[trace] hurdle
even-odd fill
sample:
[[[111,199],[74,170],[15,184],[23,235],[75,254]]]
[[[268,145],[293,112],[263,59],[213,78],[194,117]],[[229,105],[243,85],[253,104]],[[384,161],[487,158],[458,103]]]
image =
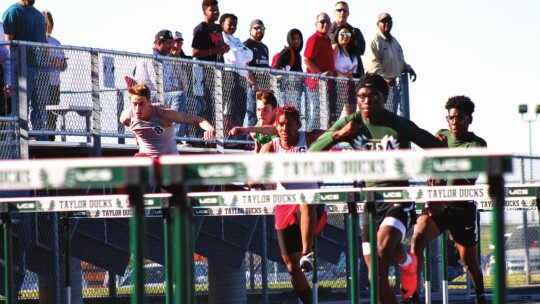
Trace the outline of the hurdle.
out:
[[[455,177],[474,177],[487,172],[490,190],[489,197],[493,203],[495,222],[493,230],[495,250],[495,258],[500,261],[504,260],[503,228],[504,216],[504,174],[512,171],[511,155],[496,153],[489,153],[485,150],[463,151],[432,150],[430,151],[395,151],[383,153],[370,152],[337,154],[333,153],[317,153],[290,155],[283,157],[276,155],[223,155],[218,158],[212,156],[175,157],[165,156],[160,159],[161,167],[161,181],[164,186],[183,187],[196,184],[210,184],[255,181],[260,182],[277,182],[330,181],[354,180],[360,177],[366,180],[391,180],[424,177],[444,178]],[[506,296],[505,285],[505,266],[498,262],[495,266],[494,303],[503,303]],[[187,293],[174,298],[180,303],[188,303],[193,298],[194,288],[190,286],[182,291]],[[177,213],[180,222],[185,224],[183,234],[190,231],[190,212],[185,211]],[[378,287],[374,276],[376,272],[372,270],[371,286],[371,303],[377,303],[378,299],[377,291]],[[375,209],[377,200],[374,192],[368,192],[365,202],[370,203]],[[180,258],[175,261],[181,264],[174,267],[177,275],[181,269],[186,269],[188,261]],[[370,221],[370,239],[375,240],[374,217]],[[179,197],[179,202],[190,210],[192,204],[184,197]],[[185,237],[180,248],[192,248],[189,237]],[[350,302],[358,304],[358,297],[353,297]],[[376,259],[372,259],[372,269],[376,269]],[[413,201],[415,197],[406,197],[403,201]],[[355,276],[358,272],[351,272],[351,277]],[[371,247],[376,248],[373,241]]]
[[[175,252],[179,252],[173,259],[175,291],[174,303],[194,303],[193,260],[193,214],[208,212],[214,208],[238,208],[231,205],[227,206],[204,204],[197,206],[188,198],[186,187],[190,185],[253,181],[263,182],[336,181],[362,179],[405,179],[423,177],[443,178],[468,176],[473,177],[487,171],[489,191],[488,196],[493,205],[494,215],[495,256],[498,261],[504,260],[504,251],[502,229],[505,191],[503,174],[511,171],[511,155],[488,153],[484,150],[466,151],[433,150],[429,151],[402,151],[382,153],[363,152],[359,153],[314,153],[281,157],[277,155],[224,155],[217,158],[213,156],[167,156],[161,158],[161,184],[173,188],[170,202]],[[144,293],[142,258],[142,239],[140,239],[144,216],[143,187],[152,184],[153,162],[149,159],[118,158],[118,159],[6,161],[0,170],[1,190],[43,189],[47,188],[62,189],[107,186],[126,187],[133,215],[130,222],[131,250],[135,257],[135,287],[132,296],[133,303],[144,303]],[[336,208],[344,204],[351,213],[358,211],[354,204],[359,202],[371,203],[375,209],[379,202],[438,200],[428,190],[410,186],[408,191],[388,188],[355,190],[351,189],[332,204],[330,197],[319,195],[319,203],[323,201]],[[504,263],[497,263],[495,269],[494,303],[505,303]],[[372,279],[371,302],[377,302],[377,281]],[[357,272],[351,272],[351,288],[357,290]],[[313,200],[309,194],[304,201],[313,203],[317,195],[313,194]],[[358,304],[358,296],[353,296],[350,302]],[[374,236],[375,230],[369,232]],[[7,301],[14,296],[10,294]]]
[[[103,186],[125,188],[133,215],[130,220],[130,247],[134,255],[134,290],[132,297],[132,303],[144,303],[143,258],[142,254],[143,242],[142,232],[144,225],[143,188],[153,186],[154,165],[151,159],[135,158],[88,159],[21,160],[4,161],[0,170],[0,191],[11,190],[73,189],[98,188]],[[5,257],[6,265],[4,276],[5,277],[6,303],[14,303],[11,244],[12,234],[9,205],[5,203],[15,200],[14,198],[8,199],[4,198],[0,206],[3,220]],[[35,211],[43,207],[53,210],[58,201],[41,202],[35,201],[21,201],[18,205],[20,210]],[[66,299],[70,300],[70,286],[66,285]],[[62,206],[71,206],[68,202]]]

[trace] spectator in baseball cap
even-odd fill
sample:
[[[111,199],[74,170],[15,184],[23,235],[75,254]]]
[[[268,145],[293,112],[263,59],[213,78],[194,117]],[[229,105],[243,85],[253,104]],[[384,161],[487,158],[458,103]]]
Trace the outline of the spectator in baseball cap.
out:
[[[158,32],[155,37],[155,41],[170,40],[174,40],[173,36],[171,31],[165,29]]]

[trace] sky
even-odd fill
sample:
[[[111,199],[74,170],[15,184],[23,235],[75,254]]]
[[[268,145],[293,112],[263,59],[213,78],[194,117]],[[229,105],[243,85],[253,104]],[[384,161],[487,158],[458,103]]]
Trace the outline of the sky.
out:
[[[457,0],[449,1],[415,0],[404,1],[390,0],[365,1],[349,0],[350,16],[348,22],[361,29],[368,44],[377,30],[376,24],[378,13],[389,12],[395,21],[392,33],[403,47],[406,60],[418,74],[417,82],[410,84],[410,106],[411,118],[416,124],[432,133],[446,126],[444,104],[449,97],[456,95],[467,95],[476,103],[476,109],[470,130],[486,140],[490,148],[497,152],[529,154],[529,126],[518,113],[518,104],[527,104],[530,110],[525,119],[534,119],[534,108],[540,104],[540,92],[537,88],[540,82],[540,27],[537,23],[540,12],[540,0],[503,1],[499,0]],[[190,55],[193,28],[203,20],[201,0],[172,1],[154,0],[108,1],[36,0],[35,7],[40,10],[50,10],[56,24],[52,35],[66,45],[82,46],[146,54],[150,54],[155,34],[162,29],[182,32],[185,40],[183,50]],[[269,1],[221,0],[219,4],[221,14],[232,13],[238,16],[238,29],[235,35],[242,40],[248,39],[250,20],[260,19],[265,23],[266,31],[263,41],[270,49],[270,57],[281,50],[286,43],[286,33],[293,28],[301,29],[305,40],[315,32],[315,19],[318,13],[326,11],[334,21],[334,0],[273,0]],[[532,124],[532,154],[540,155],[540,119]],[[0,12],[4,12],[15,0],[1,0]]]

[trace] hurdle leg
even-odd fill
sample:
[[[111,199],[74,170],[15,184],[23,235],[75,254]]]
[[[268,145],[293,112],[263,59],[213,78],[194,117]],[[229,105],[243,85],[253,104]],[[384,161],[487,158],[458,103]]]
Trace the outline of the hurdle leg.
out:
[[[174,264],[175,291],[174,295],[175,303],[195,303],[194,285],[193,258],[194,254],[193,235],[193,216],[189,200],[187,199],[186,192],[183,186],[175,186],[175,190],[171,199],[173,206],[172,210],[174,250],[173,264]]]
[[[66,213],[62,220],[64,228],[65,260],[65,304],[71,304],[71,242],[70,233],[71,235],[70,226],[70,222],[69,215],[70,214]],[[109,280],[111,280],[111,275],[109,275]]]
[[[314,257],[313,261],[314,267],[312,275],[312,284],[313,286],[312,291],[313,299],[313,303],[316,304],[318,303],[318,284],[317,265],[318,265],[317,261],[318,257],[317,246],[317,236],[314,236],[313,243],[313,247]]]
[[[506,303],[506,268],[504,246],[504,208],[505,204],[503,168],[503,161],[502,157],[492,157],[488,159],[488,166],[489,170],[488,175],[488,182],[490,189],[490,194],[493,205],[493,220],[492,231],[493,243],[495,247],[494,251],[495,261],[495,277],[493,287],[493,304],[501,304]]]
[[[426,304],[431,304],[431,280],[430,275],[431,271],[430,262],[430,248],[429,244],[425,247],[424,252],[424,284],[425,300]]]
[[[12,245],[13,247],[12,238],[12,223],[10,215],[8,210],[10,205],[6,204],[1,204],[3,210],[1,214],[4,242],[4,259],[5,263],[4,268],[4,276],[5,298],[5,303],[8,304],[14,303],[13,282],[13,268]]]
[[[132,215],[130,219],[130,250],[133,257],[133,292],[131,296],[131,303],[137,304],[141,304],[145,303],[144,294],[144,236],[146,232],[144,221],[144,211],[143,192],[141,186],[130,186],[127,190],[129,195],[130,207],[132,211]]]
[[[366,204],[367,210],[369,213],[369,223],[370,245],[370,277],[371,299],[371,303],[378,303],[379,283],[378,261],[377,246],[377,209],[374,192],[367,192]]]
[[[442,240],[441,245],[441,253],[442,259],[441,257],[442,271],[442,288],[443,302],[444,304],[448,304],[448,265],[447,248],[447,244],[448,232],[444,231],[440,236]]]
[[[163,223],[164,243],[165,279],[166,288],[165,291],[165,303],[168,304],[172,303],[173,289],[173,279],[172,262],[171,233],[171,218],[170,209],[162,204]]]
[[[349,281],[350,279],[351,297],[351,303],[359,304],[359,284],[358,280],[359,276],[358,263],[359,256],[358,243],[358,217],[357,206],[356,202],[347,203],[348,210],[349,246],[349,251],[350,261],[349,266],[350,270],[350,274]]]

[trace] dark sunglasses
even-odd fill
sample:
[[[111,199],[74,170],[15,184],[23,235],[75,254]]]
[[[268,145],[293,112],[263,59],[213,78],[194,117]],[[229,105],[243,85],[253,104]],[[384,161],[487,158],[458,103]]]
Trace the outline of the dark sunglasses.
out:
[[[387,19],[383,19],[378,22],[385,24],[390,23],[391,23],[393,22],[391,18],[385,18]]]
[[[334,10],[337,12],[341,12],[339,13],[343,12],[347,13],[348,11],[348,9],[341,8],[339,9]]]
[[[331,20],[329,19],[323,19],[318,21],[320,22],[320,23],[324,25],[325,24],[330,24],[331,22]]]
[[[253,27],[254,30],[265,30],[265,27],[264,26],[261,26],[257,27]]]

